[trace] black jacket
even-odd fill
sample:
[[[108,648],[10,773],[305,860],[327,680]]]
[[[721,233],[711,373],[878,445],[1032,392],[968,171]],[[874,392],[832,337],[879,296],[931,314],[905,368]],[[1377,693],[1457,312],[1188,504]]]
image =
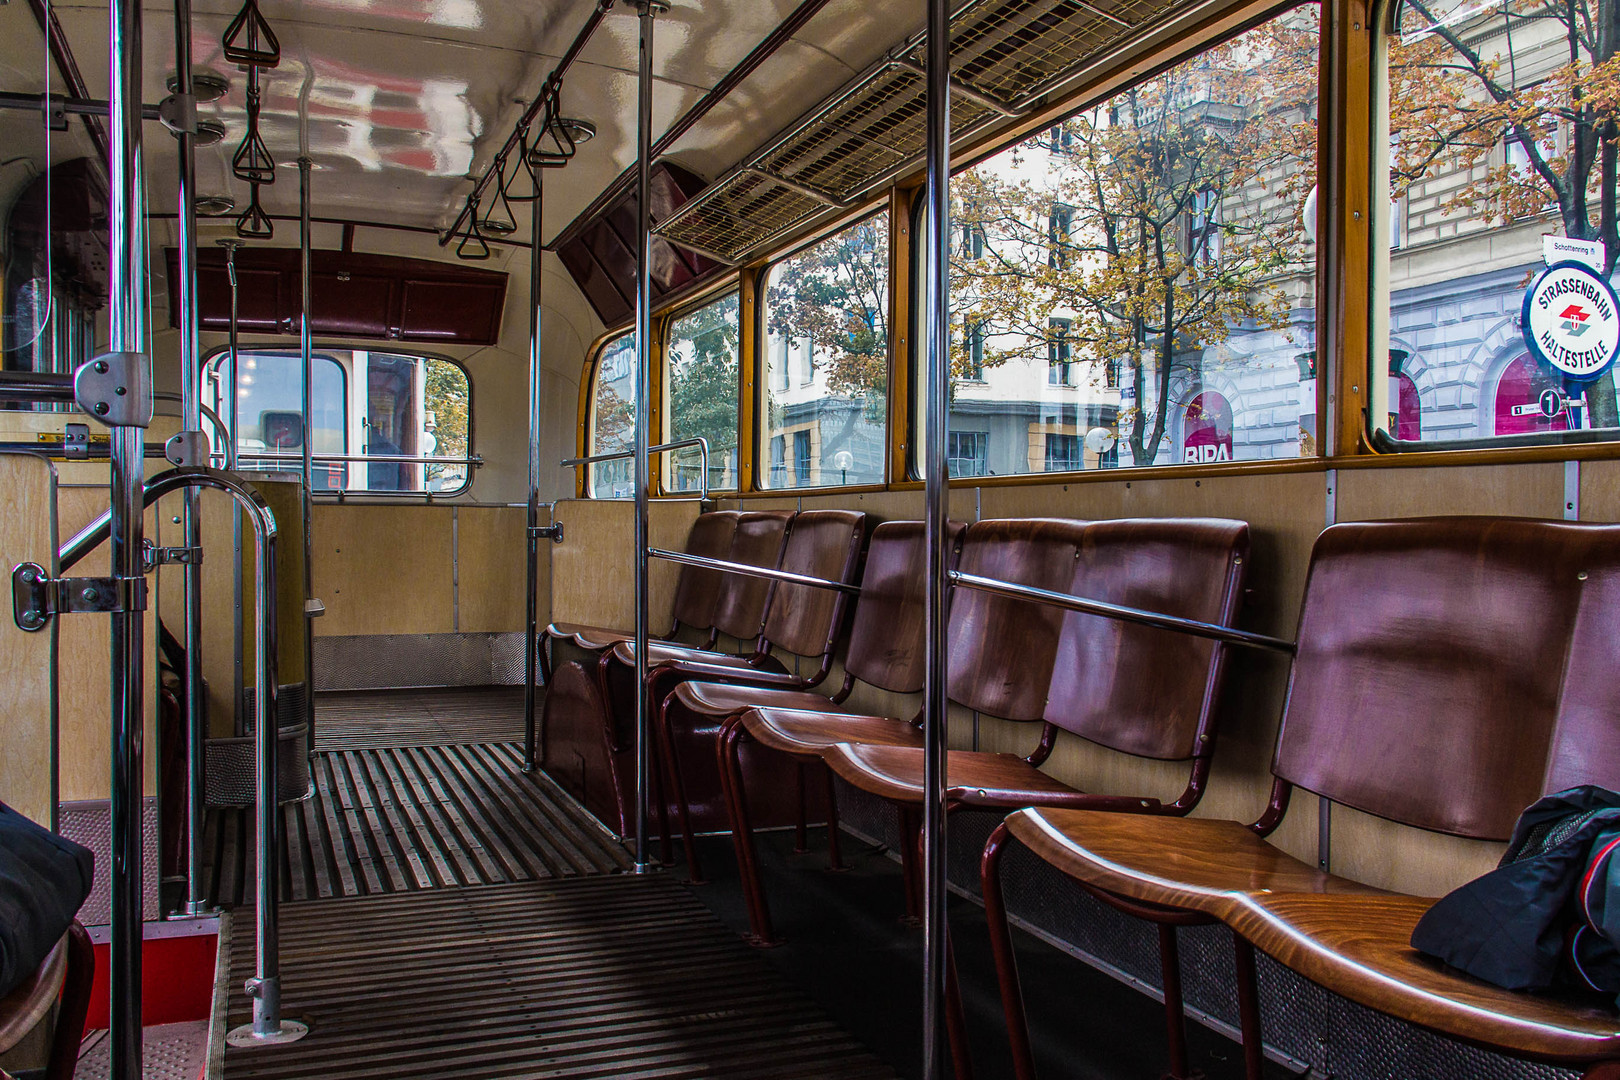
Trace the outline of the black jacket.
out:
[[[1620,995],[1620,858],[1620,794],[1595,786],[1582,786],[1545,797],[1521,814],[1499,867],[1443,897],[1422,917],[1411,938],[1413,947],[1481,979],[1510,989],[1533,990],[1568,984]]]

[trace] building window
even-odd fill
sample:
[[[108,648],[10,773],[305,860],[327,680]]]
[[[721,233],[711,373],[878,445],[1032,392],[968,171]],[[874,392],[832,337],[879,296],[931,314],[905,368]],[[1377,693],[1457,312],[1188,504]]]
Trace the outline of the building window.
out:
[[[962,257],[971,260],[977,260],[983,257],[986,243],[986,230],[982,223],[971,221],[961,227],[962,247]],[[972,213],[971,207],[967,212]]]
[[[770,442],[770,486],[776,487],[785,485],[787,481],[786,474],[786,462],[785,435],[775,435]]]
[[[1071,237],[1074,225],[1075,207],[1061,204],[1054,204],[1048,217],[1048,264],[1050,268],[1065,269],[1069,266],[1071,250]]]
[[[1047,348],[1048,358],[1048,376],[1047,380],[1049,385],[1069,387],[1075,385],[1075,365],[1072,361],[1070,337],[1071,321],[1066,319],[1053,319],[1049,321]]]
[[[951,431],[948,435],[948,462],[949,475],[955,477],[988,476],[988,450],[989,432]]]
[[[982,321],[970,317],[965,321],[964,336],[964,360],[962,378],[969,381],[980,382],[984,381],[984,353],[985,335]]]
[[[1045,472],[1077,471],[1083,468],[1083,440],[1078,434],[1049,433],[1045,435]]]
[[[677,442],[699,437],[706,439],[709,450],[708,488],[726,490],[738,487],[735,466],[739,410],[738,367],[740,323],[738,293],[732,293],[672,321],[669,332],[664,391],[668,412],[667,441]],[[665,453],[663,467],[664,490],[689,491],[701,489],[702,453],[695,447]]]
[[[1042,144],[1052,153],[1063,153],[1072,152],[1074,144],[1074,131],[1065,123],[1059,123],[1047,129],[1041,139]]]
[[[761,403],[760,436],[771,441],[772,469],[761,482],[771,487],[883,483],[887,441],[889,229],[888,213],[879,213],[857,222],[771,265],[765,278],[763,318],[771,370],[761,384],[769,388]],[[784,438],[782,456],[777,458],[776,438],[792,434],[791,449]]]
[[[793,434],[794,444],[794,476],[796,483],[802,486],[810,483],[812,466],[811,440],[810,431],[798,431]]]
[[[1220,193],[1206,187],[1192,195],[1189,208],[1185,216],[1185,248],[1189,266],[1196,268],[1212,267],[1219,264],[1221,251],[1221,235],[1218,217]]]
[[[471,388],[466,371],[453,361],[389,351],[354,349],[317,349],[314,356],[309,444],[313,459],[312,490],[459,493],[471,480]],[[301,467],[306,435],[302,415],[302,361],[297,351],[284,349],[239,349],[240,373],[232,373],[228,350],[213,355],[206,366],[204,396],[229,424],[233,386],[238,426],[236,439],[239,464],[244,470],[295,471]]]

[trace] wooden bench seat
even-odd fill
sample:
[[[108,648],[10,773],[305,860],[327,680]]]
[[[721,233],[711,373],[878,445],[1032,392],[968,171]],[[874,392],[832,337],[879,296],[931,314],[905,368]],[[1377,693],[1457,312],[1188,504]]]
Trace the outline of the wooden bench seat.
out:
[[[1500,990],[1418,954],[1409,944],[1413,927],[1435,900],[1393,893],[1327,873],[1286,853],[1266,839],[1285,818],[1294,786],[1402,825],[1476,839],[1507,840],[1519,810],[1543,794],[1581,783],[1620,783],[1620,691],[1612,677],[1620,612],[1620,527],[1488,518],[1428,519],[1333,526],[1318,538],[1307,579],[1295,659],[1273,759],[1274,782],[1267,810],[1252,824],[1190,818],[1135,818],[1065,809],[1026,809],[1012,815],[992,834],[981,860],[986,908],[1018,1077],[1032,1080],[1034,1073],[1001,886],[1001,860],[1010,837],[1112,907],[1160,925],[1172,1075],[1186,1075],[1174,927],[1220,921],[1233,929],[1246,1075],[1258,1080],[1262,1060],[1255,947],[1347,999],[1487,1049],[1536,1060],[1593,1066],[1590,1077],[1620,1077],[1620,1018],[1609,1001]]]
[[[41,1080],[72,1080],[76,1072],[79,1046],[89,1008],[94,972],[93,946],[84,927],[75,921],[29,978],[0,1001],[0,1054],[13,1048],[49,1016],[53,1006],[57,1009],[46,1066]]]
[[[773,703],[766,707],[754,704],[738,715],[738,724],[748,736],[767,748],[783,753],[819,757],[847,740],[858,739],[864,744],[904,747],[921,747],[923,740],[922,729],[912,722],[891,717],[826,711],[825,704],[820,709],[798,709]]]

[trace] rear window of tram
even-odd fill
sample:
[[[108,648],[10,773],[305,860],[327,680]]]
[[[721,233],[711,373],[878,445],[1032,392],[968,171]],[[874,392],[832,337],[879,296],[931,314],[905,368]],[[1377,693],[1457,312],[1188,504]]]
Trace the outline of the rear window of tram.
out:
[[[314,355],[310,429],[314,490],[454,494],[467,488],[471,471],[471,390],[466,372],[456,363],[443,359],[365,350],[320,350]],[[238,461],[242,469],[285,472],[300,470],[303,448],[301,357],[292,350],[240,350],[240,376],[233,379],[228,351],[216,354],[208,364],[204,396],[228,427],[232,414],[230,387],[234,382]]]

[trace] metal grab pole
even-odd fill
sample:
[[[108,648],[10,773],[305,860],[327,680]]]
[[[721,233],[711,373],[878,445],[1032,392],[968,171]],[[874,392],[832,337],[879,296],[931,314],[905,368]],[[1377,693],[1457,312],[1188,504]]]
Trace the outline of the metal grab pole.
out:
[[[944,1025],[949,968],[946,916],[946,824],[945,777],[947,721],[947,536],[948,482],[946,452],[948,416],[949,322],[950,153],[949,0],[928,0],[926,55],[927,81],[925,234],[923,238],[923,335],[926,341],[925,464],[926,591],[925,596],[924,806],[922,823],[924,892],[923,1080],[941,1080],[946,1075]]]
[[[211,910],[204,892],[205,739],[202,653],[202,566],[193,559],[183,565],[183,640],[186,660],[183,681],[187,759],[186,822],[187,849],[185,914],[196,916]],[[197,303],[197,267],[195,138],[189,131],[176,132],[178,153],[177,240],[179,266],[178,296],[181,366],[181,429],[188,435],[202,432],[200,348]],[[190,0],[174,0],[176,94],[186,115],[194,119],[191,42],[192,12]],[[201,547],[200,493],[189,487],[182,496],[182,545],[195,551]],[[201,439],[181,440],[188,464],[202,464],[194,456]]]
[[[306,603],[313,595],[312,552],[313,415],[312,402],[313,365],[312,346],[312,259],[311,188],[312,160],[306,155],[298,159],[300,179],[300,271],[302,296],[301,303],[300,350],[301,356],[302,480],[303,580],[306,602],[303,621],[304,650],[303,680],[307,746],[313,750],[316,731],[313,679],[313,617]]]
[[[531,203],[529,409],[528,469],[528,495],[526,515],[526,578],[524,732],[523,773],[533,772],[537,764],[536,689],[538,636],[537,563],[539,551],[540,426],[541,422],[542,358],[542,299],[544,168],[533,171],[536,195]]]
[[[239,427],[240,416],[239,287],[235,263],[236,251],[245,245],[238,239],[222,239],[215,242],[226,251],[228,280],[230,289],[230,312],[228,328],[228,347],[231,377],[227,388],[228,400],[229,432],[227,443],[227,469],[237,469],[240,446]],[[244,641],[241,618],[244,594],[241,566],[242,548],[242,526],[240,509],[232,508],[232,569],[234,612],[232,637],[233,647],[232,718],[234,735],[240,733],[237,723],[243,697],[245,680]]]
[[[110,1071],[111,1080],[142,1080],[143,825],[144,613],[124,610],[111,614],[111,808]],[[109,149],[109,340],[111,353],[134,354],[133,362],[150,387],[150,359],[146,351],[144,204],[141,97],[142,79],[142,29],[140,0],[108,0]],[[111,573],[118,578],[142,578],[144,427],[127,423],[110,427],[110,513]]]
[[[636,372],[634,485],[635,501],[635,634],[636,828],[635,873],[649,873],[656,866],[649,858],[648,838],[651,773],[649,719],[645,689],[649,627],[648,562],[649,427],[651,330],[650,257],[651,227],[650,205],[650,163],[652,108],[652,66],[655,18],[667,6],[660,0],[641,0],[639,22],[638,117],[638,230],[635,328],[636,342]]]

